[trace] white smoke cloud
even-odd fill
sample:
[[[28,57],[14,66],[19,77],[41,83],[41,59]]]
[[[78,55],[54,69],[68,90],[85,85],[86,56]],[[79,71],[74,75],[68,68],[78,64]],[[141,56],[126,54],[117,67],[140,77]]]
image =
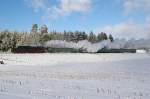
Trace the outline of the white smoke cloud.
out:
[[[84,49],[88,52],[96,52],[101,49],[105,47],[106,47],[110,49],[118,49],[125,48],[129,49],[127,48],[132,49],[144,49],[142,48],[149,49],[150,47],[150,39],[145,40],[143,39],[136,40],[134,39],[129,40],[121,39],[118,39],[114,40],[114,42],[109,41],[111,40],[105,40],[101,42],[93,43],[90,42],[86,40],[80,41],[76,43],[72,42],[68,42],[59,40],[52,40],[45,43],[45,47],[52,47],[63,48],[67,48]]]
[[[57,40],[53,40],[49,41],[45,43],[45,47],[51,47],[66,48],[70,48],[81,49],[79,48],[84,49],[88,52],[96,52],[100,49],[104,48],[105,46],[109,46],[110,44],[110,40],[106,40],[98,43],[94,43],[94,44],[86,40],[80,41],[76,43],[72,42],[69,42]]]
[[[146,23],[145,25],[136,24],[133,22],[123,22],[121,23],[116,24],[114,25],[110,25],[103,27],[95,29],[96,32],[98,32],[102,31],[108,33],[110,33],[114,35],[114,37],[119,38],[129,38],[127,39],[131,38],[135,38],[137,39],[144,38],[148,38],[148,36],[150,33],[149,28],[150,24]],[[147,20],[148,22],[148,19]]]

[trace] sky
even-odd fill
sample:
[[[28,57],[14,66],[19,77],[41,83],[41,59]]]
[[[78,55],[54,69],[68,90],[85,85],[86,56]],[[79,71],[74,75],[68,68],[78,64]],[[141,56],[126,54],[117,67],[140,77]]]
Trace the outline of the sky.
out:
[[[29,31],[31,28],[32,24],[36,23],[40,26],[46,24],[48,27],[50,32],[51,31],[55,30],[61,32],[65,30],[68,31],[77,31],[75,30],[90,32],[90,31],[94,31],[94,33],[106,32],[107,34],[111,34],[115,36],[115,37],[124,38],[150,38],[150,0],[0,0],[0,29],[5,29],[21,31]]]

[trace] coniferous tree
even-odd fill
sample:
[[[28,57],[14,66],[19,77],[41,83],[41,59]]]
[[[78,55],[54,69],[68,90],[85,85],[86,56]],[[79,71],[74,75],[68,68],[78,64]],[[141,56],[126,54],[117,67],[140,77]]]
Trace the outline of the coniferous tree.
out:
[[[37,24],[33,24],[32,27],[31,32],[33,33],[37,33],[38,31],[38,25]]]
[[[40,34],[38,32],[38,25],[37,24],[33,24],[32,27],[31,32],[28,38],[29,38],[29,45],[39,45],[40,38]]]
[[[103,39],[105,40],[109,39],[108,38],[106,33],[103,33]]]
[[[92,32],[90,32],[89,37],[89,41],[93,43],[96,42],[96,35]]]
[[[88,39],[88,35],[84,32],[82,33],[83,37],[83,40],[87,40]]]
[[[113,36],[110,34],[109,37],[110,41],[113,42],[114,40]]]
[[[41,34],[48,33],[48,27],[46,25],[42,25],[40,29]]]
[[[102,32],[100,33],[99,33],[97,38],[99,42],[100,41],[107,40],[108,38],[107,34],[103,32]]]
[[[99,33],[97,37],[98,42],[102,41],[103,39],[102,33]]]
[[[13,34],[12,42],[11,40],[12,46],[12,50],[14,50],[17,46],[18,41],[17,34],[15,31]]]

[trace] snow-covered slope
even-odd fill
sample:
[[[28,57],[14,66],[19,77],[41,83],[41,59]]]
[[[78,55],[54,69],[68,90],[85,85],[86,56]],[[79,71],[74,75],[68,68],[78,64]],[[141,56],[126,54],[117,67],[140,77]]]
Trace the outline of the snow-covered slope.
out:
[[[48,66],[52,65],[68,63],[81,63],[98,62],[106,62],[115,61],[126,60],[139,59],[148,58],[150,57],[149,54],[82,54],[78,53],[74,54],[67,53],[65,54],[61,53],[59,54],[0,54],[0,59],[4,60],[5,61],[5,65],[26,65],[28,66],[33,65],[37,66],[38,65],[50,65]]]
[[[1,59],[3,59],[5,63],[4,65],[0,65],[0,99],[150,99],[150,58],[150,54],[0,54]]]

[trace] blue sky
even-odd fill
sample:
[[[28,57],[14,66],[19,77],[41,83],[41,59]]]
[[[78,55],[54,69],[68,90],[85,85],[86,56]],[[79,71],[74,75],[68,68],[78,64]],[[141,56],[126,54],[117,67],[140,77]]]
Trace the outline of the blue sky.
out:
[[[67,31],[71,30],[72,31],[78,30],[85,31],[93,31],[96,33],[101,32],[105,32],[110,33],[116,36],[116,37],[127,38],[131,38],[136,36],[138,38],[142,38],[149,37],[150,21],[150,13],[149,15],[150,7],[150,0],[0,0],[0,13],[1,11],[0,20],[0,29],[6,29],[22,31],[29,31],[33,23],[36,23],[40,25],[45,24],[49,27],[49,31],[55,30],[60,31],[68,30]]]

